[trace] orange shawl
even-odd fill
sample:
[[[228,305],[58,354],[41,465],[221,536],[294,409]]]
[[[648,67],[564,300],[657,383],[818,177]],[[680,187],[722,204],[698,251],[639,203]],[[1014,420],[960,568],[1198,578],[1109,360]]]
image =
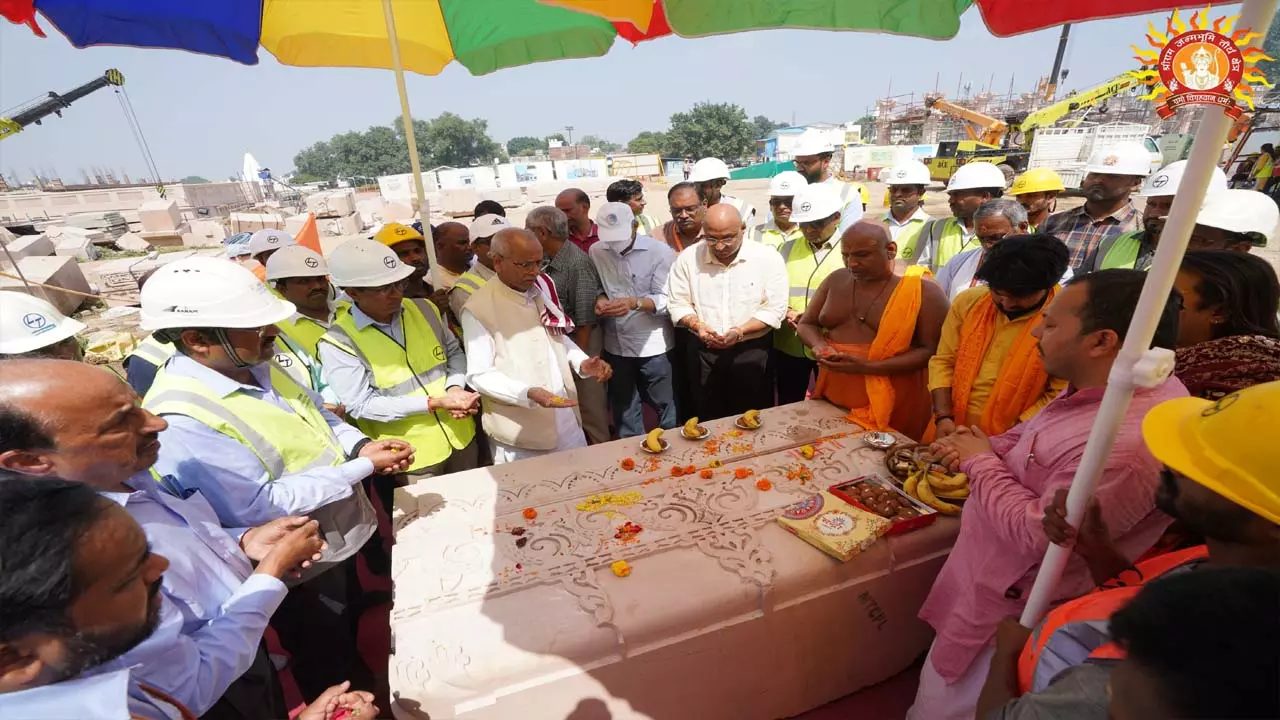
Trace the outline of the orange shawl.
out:
[[[1058,288],[1054,287],[1049,292],[1042,307],[1029,319],[1003,359],[995,384],[976,424],[988,435],[1001,434],[1017,424],[1021,414],[1045,392],[1048,380],[1038,349],[1038,340],[1031,335],[1032,329],[1039,324],[1043,309],[1053,298]],[[968,414],[970,393],[994,337],[999,311],[988,292],[975,304],[962,321],[959,346],[955,361],[952,386],[952,407],[956,426],[973,423]]]

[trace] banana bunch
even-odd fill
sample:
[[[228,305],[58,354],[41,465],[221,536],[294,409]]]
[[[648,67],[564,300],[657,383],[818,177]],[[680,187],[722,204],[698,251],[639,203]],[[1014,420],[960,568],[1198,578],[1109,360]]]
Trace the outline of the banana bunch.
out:
[[[709,433],[704,426],[699,425],[699,418],[695,416],[690,418],[683,426],[682,431],[685,437],[695,439],[700,438]]]
[[[645,449],[655,453],[660,452],[665,448],[661,438],[664,432],[662,428],[655,428],[646,435],[643,445]]]
[[[970,494],[968,478],[964,473],[950,475],[936,468],[921,463],[905,480],[903,489],[906,493],[942,514],[955,516],[961,513],[961,506],[954,501],[963,502]]]
[[[760,411],[758,410],[752,409],[743,414],[739,419],[740,426],[750,429],[756,429],[761,426],[760,415]]]

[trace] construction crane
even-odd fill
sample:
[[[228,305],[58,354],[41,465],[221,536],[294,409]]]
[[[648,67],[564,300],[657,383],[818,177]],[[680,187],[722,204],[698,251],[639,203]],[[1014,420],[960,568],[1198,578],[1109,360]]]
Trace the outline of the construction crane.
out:
[[[964,128],[970,139],[982,144],[994,147],[1000,146],[1008,130],[1008,126],[1006,122],[971,109],[949,102],[939,95],[931,95],[925,97],[924,103],[927,108],[967,122]]]
[[[1093,108],[1122,93],[1138,86],[1140,82],[1126,71],[1098,85],[1031,112],[1012,115],[1005,117],[1012,135],[1022,134],[1022,138],[1015,138],[1023,148],[1029,148],[1032,140],[1031,136],[1035,129],[1052,125],[1074,112]]]
[[[22,106],[0,116],[0,140],[13,136],[32,124],[41,124],[42,120],[52,115],[61,116],[63,110],[69,107],[71,103],[84,97],[100,89],[110,86],[121,86],[125,83],[123,74],[115,69],[109,69],[101,76],[62,94],[50,92],[44,97]]]

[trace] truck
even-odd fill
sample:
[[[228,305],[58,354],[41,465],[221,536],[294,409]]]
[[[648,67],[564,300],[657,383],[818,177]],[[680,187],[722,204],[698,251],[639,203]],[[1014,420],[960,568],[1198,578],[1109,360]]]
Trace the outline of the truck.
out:
[[[1143,143],[1151,156],[1151,171],[1163,166],[1163,157],[1155,140],[1148,135],[1148,128],[1145,124],[1129,123],[1110,123],[1098,125],[1082,125],[1075,127],[1054,127],[1042,128],[1036,131],[1028,157],[1026,169],[1045,167],[1054,170],[1062,177],[1064,185],[1068,191],[1078,189],[1085,174],[1085,167],[1090,156],[1096,148],[1109,146],[1124,141],[1137,141]]]

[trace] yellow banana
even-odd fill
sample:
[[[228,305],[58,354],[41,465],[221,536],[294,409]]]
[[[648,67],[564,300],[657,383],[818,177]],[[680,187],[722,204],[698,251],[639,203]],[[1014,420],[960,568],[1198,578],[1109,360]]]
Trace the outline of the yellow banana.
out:
[[[754,410],[748,410],[741,418],[744,425],[749,428],[759,428],[761,423],[759,419],[760,411],[752,409]]]
[[[948,475],[944,473],[936,471],[931,471],[927,476],[928,483],[934,489],[940,491],[952,492],[968,487],[968,481],[967,476],[963,473],[958,473],[955,475]]]
[[[910,496],[919,500],[918,487],[922,472],[917,470],[909,475],[904,484],[903,490]]]
[[[967,486],[959,490],[953,491],[935,491],[934,494],[938,498],[946,500],[960,500],[967,499],[970,494],[970,490]]]
[[[698,427],[699,417],[692,417],[683,426],[684,433],[689,436],[696,436],[700,434],[700,428]]]
[[[960,506],[940,500],[935,496],[928,482],[920,482],[917,487],[919,494],[919,499],[924,503],[930,507],[945,515],[959,515],[962,509]]]
[[[663,429],[659,428],[655,428],[647,434],[643,444],[649,451],[658,452],[662,450],[661,437],[663,433]]]

